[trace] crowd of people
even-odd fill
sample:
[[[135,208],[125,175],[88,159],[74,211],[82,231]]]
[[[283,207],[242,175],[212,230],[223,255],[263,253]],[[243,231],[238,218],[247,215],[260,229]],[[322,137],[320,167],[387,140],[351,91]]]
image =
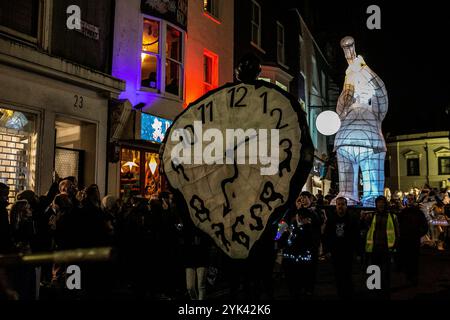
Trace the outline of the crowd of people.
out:
[[[374,210],[348,208],[346,198],[336,198],[336,206],[327,206],[332,197],[302,192],[291,209],[285,212],[284,216],[267,225],[266,229],[246,260],[232,260],[217,248],[211,238],[195,227],[190,219],[183,201],[176,200],[173,194],[164,192],[152,195],[150,199],[138,196],[130,198],[125,202],[111,195],[101,198],[96,184],[79,189],[75,177],[68,177],[55,182],[44,196],[37,196],[31,189],[18,193],[14,203],[8,202],[9,188],[0,182],[0,255],[23,254],[97,247],[113,247],[118,254],[114,261],[89,263],[80,261],[79,265],[83,273],[81,291],[71,291],[66,288],[66,265],[62,263],[0,267],[0,298],[32,300],[47,298],[101,299],[117,297],[124,292],[138,299],[185,299],[200,300],[207,299],[210,290],[224,283],[233,299],[241,288],[247,298],[274,298],[274,278],[280,272],[288,285],[291,299],[308,299],[314,296],[318,265],[323,260],[330,261],[334,269],[337,293],[340,298],[350,298],[354,295],[352,274],[355,258],[365,265],[373,264],[380,267],[382,276],[380,296],[389,297],[391,263],[394,259],[413,287],[418,284],[420,246],[425,245],[435,246],[439,250],[445,250],[448,246],[446,223],[450,214],[450,200],[448,190],[437,191],[425,188],[418,194],[408,193],[404,198],[379,196]]]
[[[330,259],[334,269],[338,296],[342,298],[349,298],[353,296],[352,267],[355,256],[364,266],[375,265],[379,267],[381,272],[381,290],[376,290],[378,298],[390,298],[390,276],[392,269],[391,263],[395,261],[397,269],[403,271],[410,286],[418,286],[420,247],[427,245],[442,251],[449,247],[450,239],[447,232],[448,220],[450,220],[450,205],[449,190],[432,190],[426,186],[418,194],[410,193],[389,199],[384,196],[377,197],[375,210],[364,208],[348,208],[346,199],[341,197],[336,199],[336,207],[327,206],[332,196],[323,197],[320,193],[314,196],[307,192],[302,192],[297,200],[296,207],[281,223],[277,235],[279,247],[282,253],[284,269],[293,297],[312,297],[316,280],[317,266],[320,259]]]

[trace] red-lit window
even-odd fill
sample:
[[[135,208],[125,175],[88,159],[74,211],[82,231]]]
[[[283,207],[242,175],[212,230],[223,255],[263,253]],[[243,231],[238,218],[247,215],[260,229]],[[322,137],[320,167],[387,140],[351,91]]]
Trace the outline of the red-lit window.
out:
[[[204,75],[203,79],[204,85],[204,93],[205,93],[217,87],[218,85],[218,56],[215,54],[205,49],[203,58],[204,64]]]
[[[204,12],[218,19],[219,17],[219,0],[204,0]]]

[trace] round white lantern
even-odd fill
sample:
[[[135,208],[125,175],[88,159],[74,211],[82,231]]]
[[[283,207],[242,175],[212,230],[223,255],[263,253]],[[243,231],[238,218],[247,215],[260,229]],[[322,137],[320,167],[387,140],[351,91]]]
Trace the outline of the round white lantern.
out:
[[[339,129],[341,125],[341,122],[339,117],[337,113],[333,111],[325,111],[321,113],[320,113],[316,119],[316,127],[318,131],[322,134],[327,136],[335,134]]]

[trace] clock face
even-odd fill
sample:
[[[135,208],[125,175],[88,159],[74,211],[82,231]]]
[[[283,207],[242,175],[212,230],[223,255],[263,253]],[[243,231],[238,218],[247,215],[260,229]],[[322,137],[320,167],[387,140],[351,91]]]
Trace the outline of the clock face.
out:
[[[302,144],[312,145],[306,125],[304,113],[295,99],[278,87],[263,81],[257,81],[251,84],[238,83],[228,84],[211,92],[189,105],[187,109],[176,118],[166,137],[162,155],[164,171],[171,186],[181,192],[186,202],[190,216],[195,225],[211,236],[219,247],[232,258],[246,258],[255,242],[259,239],[272,213],[287,206],[292,199],[291,193],[295,197],[305,181],[299,181],[299,174],[304,164],[302,153]],[[302,169],[309,171],[310,167]]]

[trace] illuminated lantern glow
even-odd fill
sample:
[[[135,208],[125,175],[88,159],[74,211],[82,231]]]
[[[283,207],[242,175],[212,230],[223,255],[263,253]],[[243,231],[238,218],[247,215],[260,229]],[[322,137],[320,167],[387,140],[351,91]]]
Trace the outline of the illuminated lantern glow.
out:
[[[157,163],[154,156],[152,156],[150,161],[149,163],[149,167],[152,174],[153,176],[157,167]]]
[[[341,122],[339,117],[337,113],[333,111],[325,111],[321,113],[317,116],[316,122],[316,126],[318,131],[322,134],[326,136],[334,135],[339,129],[341,125]]]
[[[128,166],[130,171],[131,171],[133,167],[139,167],[135,162],[129,161],[130,162],[126,162],[123,166]]]
[[[381,124],[388,110],[388,100],[386,88],[381,78],[369,68],[362,57],[356,55],[353,37],[345,37],[340,42],[349,65],[346,71],[345,81],[342,92],[338,100],[336,111],[341,121],[341,125],[335,136],[334,150],[337,155],[339,178],[339,192],[338,197],[345,197],[350,205],[359,204],[358,186],[359,182],[359,169],[361,169],[363,186],[363,192],[362,205],[366,207],[374,207],[376,197],[384,194],[384,163],[386,152],[386,146],[381,129]],[[331,204],[336,204],[334,199]]]

